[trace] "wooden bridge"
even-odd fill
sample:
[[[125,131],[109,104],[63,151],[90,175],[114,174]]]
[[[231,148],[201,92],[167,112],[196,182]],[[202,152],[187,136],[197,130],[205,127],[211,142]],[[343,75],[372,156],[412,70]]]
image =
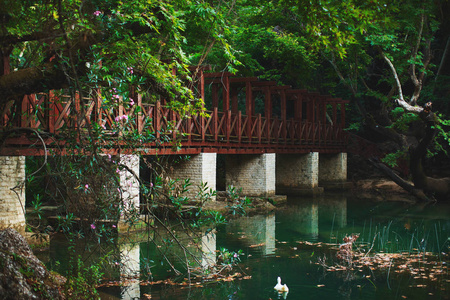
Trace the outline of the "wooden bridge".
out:
[[[222,154],[301,153],[317,152],[322,153],[336,153],[345,152],[348,136],[343,130],[345,122],[345,100],[276,84],[272,81],[261,81],[254,77],[239,77],[227,72],[219,73],[208,73],[198,69],[194,76],[196,84],[193,89],[198,96],[205,100],[206,115],[198,114],[185,116],[166,107],[164,100],[148,103],[140,94],[130,93],[133,105],[119,99],[116,107],[107,109],[103,104],[102,95],[97,90],[88,98],[73,97],[61,95],[55,91],[26,95],[18,101],[12,101],[4,109],[0,116],[2,143],[0,147],[0,155],[44,155],[43,141],[46,145],[46,149],[52,149],[57,152],[64,152],[64,134],[69,129],[77,129],[86,130],[94,125],[99,126],[113,139],[120,136],[116,129],[119,122],[125,128],[134,132],[144,134],[152,132],[155,139],[129,150],[124,143],[117,149],[104,149],[110,153],[139,152],[145,154],[194,154],[212,152]],[[33,134],[26,134],[34,130],[43,133],[42,140],[37,140]],[[173,140],[179,141],[181,146],[174,153]]]

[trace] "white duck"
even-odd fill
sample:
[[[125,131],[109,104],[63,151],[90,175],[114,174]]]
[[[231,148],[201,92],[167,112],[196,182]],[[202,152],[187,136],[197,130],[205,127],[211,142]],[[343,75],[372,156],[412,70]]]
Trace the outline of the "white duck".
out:
[[[286,293],[286,295],[289,291],[289,289],[286,284],[281,285],[281,279],[279,276],[277,279],[277,283],[274,288],[278,293]]]

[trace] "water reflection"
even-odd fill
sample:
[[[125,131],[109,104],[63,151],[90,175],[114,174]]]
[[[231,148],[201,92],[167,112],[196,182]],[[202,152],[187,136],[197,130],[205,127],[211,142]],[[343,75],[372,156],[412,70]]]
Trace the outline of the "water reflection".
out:
[[[278,218],[282,219],[282,222],[285,223],[290,224],[288,231],[291,238],[306,238],[309,240],[317,240],[319,233],[319,207],[317,201],[301,201],[301,199],[292,199],[286,208],[280,211],[277,215]],[[281,237],[283,231],[278,231]]]
[[[202,253],[202,267],[206,268],[207,267],[215,265],[217,260],[216,257],[216,246],[217,242],[215,229],[210,231],[206,232],[205,231],[202,235],[201,241],[202,241],[201,247]]]
[[[353,233],[361,233],[360,241],[369,241],[371,245],[377,235],[372,252],[379,251],[399,253],[406,251],[416,251],[422,245],[426,251],[437,251],[440,260],[448,259],[449,243],[449,206],[429,207],[418,209],[402,203],[362,202],[339,194],[313,198],[290,198],[286,205],[267,215],[257,215],[230,220],[228,224],[215,230],[202,230],[195,233],[178,230],[171,232],[155,230],[136,237],[130,236],[127,240],[135,243],[123,242],[119,243],[121,263],[119,280],[123,285],[103,290],[117,299],[185,299],[277,299],[278,295],[273,289],[277,276],[281,276],[290,289],[287,299],[398,299],[397,295],[404,295],[411,299],[426,297],[437,299],[446,293],[438,286],[433,289],[434,296],[412,292],[409,285],[417,280],[410,276],[395,273],[393,268],[388,275],[367,273],[357,272],[324,272],[315,262],[327,256],[327,264],[332,265],[337,256],[326,247],[308,246],[297,241],[340,242],[343,236]],[[242,248],[248,256],[242,257],[242,270],[252,279],[206,285],[201,288],[164,285],[140,285],[134,276],[155,281],[174,277],[170,267],[159,254],[163,253],[175,262],[174,267],[182,271],[186,268],[185,258],[191,253],[197,258],[188,257],[192,267],[207,267],[216,263],[217,250],[223,247],[235,252]],[[51,260],[65,261],[54,257],[61,254],[61,246],[52,246]]]
[[[239,233],[241,239],[245,246],[250,247],[259,246],[263,255],[270,255],[275,253],[275,243],[276,239],[275,234],[275,214],[272,213],[267,215],[257,215],[249,217],[244,217],[232,220],[226,225],[226,233]]]
[[[346,195],[342,194],[332,195],[325,197],[321,196],[318,200],[319,206],[319,217],[321,225],[331,225],[332,227],[338,229],[347,227],[347,199]]]
[[[129,244],[123,244],[119,245],[120,255],[120,270],[121,292],[121,299],[126,300],[140,299],[140,286],[139,282],[140,272],[140,243],[131,243]]]

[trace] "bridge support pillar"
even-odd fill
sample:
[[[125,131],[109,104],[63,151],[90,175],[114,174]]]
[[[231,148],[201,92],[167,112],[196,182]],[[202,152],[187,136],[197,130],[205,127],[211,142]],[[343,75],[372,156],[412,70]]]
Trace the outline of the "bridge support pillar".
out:
[[[276,177],[276,186],[278,194],[297,195],[312,195],[322,193],[324,189],[319,187],[319,152],[311,152],[304,154],[277,154]]]
[[[24,182],[25,178],[25,156],[0,156],[0,229],[13,228],[23,233],[25,230],[25,214],[24,210],[25,206],[25,186],[11,190],[11,189]]]
[[[198,188],[202,183],[206,183],[207,187],[215,191],[216,189],[216,167],[217,153],[201,153],[197,155],[192,155],[190,159],[177,164],[173,166],[173,169],[170,173],[170,177],[174,179],[178,179],[183,180],[189,178],[191,185],[185,195],[186,196],[193,200],[198,193],[199,189]],[[213,197],[212,201],[215,201],[215,197]]]
[[[225,163],[226,175],[226,186],[231,185],[239,189],[242,188],[242,195],[249,196],[258,196],[267,197],[275,195],[275,163],[276,155],[273,153],[269,153],[265,154],[259,154],[255,155],[251,154],[239,155],[227,155]]]
[[[126,166],[135,173],[134,174],[129,171],[125,169],[120,171],[120,184],[122,191],[122,196],[124,203],[123,203],[125,211],[131,212],[136,209],[139,214],[140,198],[140,189],[138,180],[136,179],[134,175],[139,176],[140,164],[140,159],[138,155],[120,155],[120,163]]]
[[[347,153],[338,153],[336,154],[321,154],[319,162],[319,184],[326,189],[346,189],[347,173]]]

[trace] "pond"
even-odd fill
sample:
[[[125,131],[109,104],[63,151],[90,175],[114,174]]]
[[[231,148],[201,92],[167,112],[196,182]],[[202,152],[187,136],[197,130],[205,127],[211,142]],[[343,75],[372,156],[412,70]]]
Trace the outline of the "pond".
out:
[[[450,277],[448,272],[450,237],[450,204],[443,203],[422,205],[400,202],[378,202],[367,200],[362,201],[343,194],[327,194],[314,198],[288,198],[288,203],[268,214],[236,218],[210,232],[204,232],[200,249],[191,250],[203,258],[198,264],[217,263],[216,253],[225,249],[232,253],[241,251],[239,267],[234,269],[231,274],[239,273],[235,280],[223,280],[217,283],[205,282],[201,285],[151,284],[131,278],[116,284],[112,281],[99,289],[102,299],[387,299],[450,299]],[[107,276],[118,277],[128,274],[140,274],[142,279],[151,281],[176,279],[166,261],[156,253],[166,253],[166,249],[160,249],[152,242],[158,238],[152,233],[151,237],[141,234],[139,238],[124,241],[120,243],[122,259],[115,271],[107,272]],[[51,241],[47,266],[61,270],[67,260],[67,243],[56,238]],[[355,255],[343,262],[335,254],[344,237],[353,234],[360,234],[353,247]],[[279,294],[273,290],[279,275],[289,288],[289,294]],[[186,251],[173,251],[180,256],[186,255]],[[162,241],[171,237],[159,236]],[[189,240],[178,237],[179,241]]]

